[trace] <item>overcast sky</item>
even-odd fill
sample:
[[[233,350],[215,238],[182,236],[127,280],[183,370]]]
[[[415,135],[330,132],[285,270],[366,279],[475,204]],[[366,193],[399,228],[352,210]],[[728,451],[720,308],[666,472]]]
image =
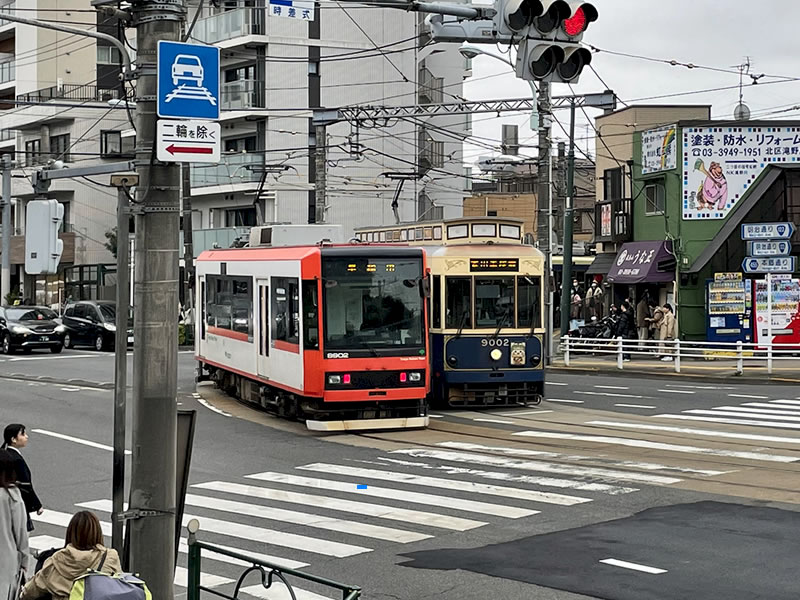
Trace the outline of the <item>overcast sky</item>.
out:
[[[671,0],[664,2],[649,0],[596,0],[600,18],[584,34],[583,41],[602,50],[669,60],[730,71],[720,72],[703,68],[689,68],[599,52],[594,54],[592,64],[599,75],[620,99],[631,104],[711,104],[713,118],[730,118],[739,99],[738,88],[648,100],[652,96],[690,92],[738,85],[739,78],[736,67],[750,57],[752,74],[766,74],[756,86],[746,77],[743,101],[751,108],[753,118],[800,118],[800,109],[779,113],[800,103],[800,37],[796,31],[800,19],[800,3],[789,0]],[[491,58],[480,56],[473,61],[473,76],[464,83],[465,96],[470,99],[493,99],[529,97],[528,83],[516,79],[509,66]],[[498,118],[494,115],[474,115],[473,128],[476,143],[494,145],[499,138],[502,123],[520,124],[520,142],[535,145],[535,135],[530,129],[527,115],[515,115]],[[579,110],[576,131],[579,147],[594,152],[594,132],[587,128],[587,121]],[[574,89],[576,93],[600,92],[606,88],[587,67]],[[473,164],[479,155],[491,154],[491,150],[468,143],[465,147],[465,162]],[[567,95],[572,93],[566,84],[554,84],[552,95]],[[566,128],[569,112],[561,110],[556,115]],[[554,125],[553,137],[566,138],[558,125]],[[494,45],[484,45],[485,50],[498,53]],[[536,150],[528,147],[525,152],[535,156]],[[600,113],[589,111],[592,118]]]

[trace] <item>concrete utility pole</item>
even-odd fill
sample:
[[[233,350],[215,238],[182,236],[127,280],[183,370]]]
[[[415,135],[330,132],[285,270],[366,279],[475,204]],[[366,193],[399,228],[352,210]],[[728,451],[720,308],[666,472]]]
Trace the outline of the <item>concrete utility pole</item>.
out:
[[[191,168],[189,164],[184,164],[181,166],[182,172],[182,212],[183,246],[184,270],[184,278],[181,284],[184,291],[184,309],[190,309],[194,306],[191,284],[194,275],[193,252],[192,198],[191,197]]]
[[[323,223],[326,221],[326,187],[327,147],[327,129],[326,125],[315,125],[315,132],[316,145],[315,154],[315,223]]]
[[[537,228],[536,238],[540,248],[545,254],[543,289],[545,303],[544,326],[545,330],[544,351],[545,364],[550,364],[553,354],[552,350],[553,324],[553,297],[550,282],[552,274],[552,229],[550,224],[552,207],[552,193],[550,177],[551,169],[550,129],[551,115],[550,82],[539,82],[538,98],[539,125],[538,134],[538,151],[537,220]]]
[[[156,127],[156,75],[157,45],[160,40],[178,41],[186,12],[184,0],[133,0],[131,10],[137,31],[137,70],[138,76],[136,106],[137,136],[136,159],[139,184],[136,189],[135,232],[134,315],[133,422],[132,468],[128,528],[130,532],[130,569],[140,574],[148,584],[154,598],[169,600],[173,599],[176,488],[178,295],[179,277],[179,213],[180,169],[178,165],[155,163],[153,146]]]
[[[570,127],[567,176],[567,185],[564,215],[563,258],[562,277],[561,312],[561,326],[560,331],[562,338],[568,334],[569,330],[571,295],[572,271],[573,221],[574,187],[575,150],[575,117],[577,98],[572,98],[570,104]]]
[[[0,171],[2,171],[2,272],[0,279],[0,304],[4,303],[5,296],[10,293],[10,240],[13,229],[11,221],[11,192],[12,160],[10,155],[4,154],[0,159]]]

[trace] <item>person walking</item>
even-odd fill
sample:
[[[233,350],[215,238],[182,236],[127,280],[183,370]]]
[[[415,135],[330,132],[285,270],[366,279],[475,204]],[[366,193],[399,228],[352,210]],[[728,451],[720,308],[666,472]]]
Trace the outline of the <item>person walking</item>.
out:
[[[636,331],[634,317],[631,305],[627,302],[623,302],[620,309],[620,313],[617,325],[616,337],[626,340],[636,339]],[[623,361],[631,361],[630,346],[630,342],[623,341],[623,345],[627,352],[623,351]]]
[[[33,487],[32,482],[31,472],[20,450],[26,446],[29,438],[24,425],[16,423],[7,425],[3,434],[4,442],[2,448],[8,451],[14,460],[14,465],[16,473],[16,481],[22,495],[26,510],[27,518],[27,531],[32,531],[34,527],[29,514],[35,512],[40,516],[43,512],[43,507]]]
[[[67,528],[65,539],[65,547],[56,552],[44,562],[42,567],[24,587],[21,600],[31,600],[52,597],[52,600],[68,600],[74,580],[90,569],[113,575],[121,571],[120,559],[116,550],[105,547],[101,525],[97,517],[90,511],[79,511],[73,515]]]
[[[28,553],[28,534],[26,526],[26,509],[20,491],[16,485],[15,461],[7,450],[0,450],[0,599],[16,598],[21,574],[27,567]]]
[[[660,338],[662,341],[659,346],[662,356],[661,360],[667,362],[673,360],[672,352],[672,346],[664,343],[664,341],[674,341],[676,334],[676,320],[671,305],[667,303],[664,306],[664,312],[663,317],[660,322]]]

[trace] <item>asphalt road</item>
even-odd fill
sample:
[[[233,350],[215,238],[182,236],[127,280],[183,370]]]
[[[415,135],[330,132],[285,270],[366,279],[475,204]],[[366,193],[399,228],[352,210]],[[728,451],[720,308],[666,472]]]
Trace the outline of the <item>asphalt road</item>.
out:
[[[793,431],[800,426],[800,390],[779,386],[744,386],[599,376],[551,375],[546,402],[536,409],[436,412],[429,430],[351,435],[319,435],[241,405],[205,385],[194,391],[192,356],[180,354],[179,404],[199,412],[186,513],[201,519],[201,538],[365,588],[365,598],[466,600],[487,598],[575,600],[582,597],[622,600],[689,598],[796,599],[796,579],[790,564],[800,538],[800,440]],[[4,422],[21,421],[29,427],[32,442],[25,451],[45,510],[32,535],[35,547],[57,545],[71,513],[84,505],[109,522],[112,422],[113,354],[66,350],[62,355],[0,356],[0,403]],[[227,592],[243,568],[212,556],[203,562],[205,584]],[[299,600],[337,597],[317,586],[299,583]],[[263,591],[252,580],[244,597],[289,598],[275,590]]]

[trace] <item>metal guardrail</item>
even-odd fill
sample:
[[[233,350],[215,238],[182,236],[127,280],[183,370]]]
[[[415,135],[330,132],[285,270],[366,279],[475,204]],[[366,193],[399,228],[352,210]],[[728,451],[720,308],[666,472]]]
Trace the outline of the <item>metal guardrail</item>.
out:
[[[583,338],[564,336],[560,343],[565,366],[585,355],[607,355],[616,357],[616,367],[620,370],[624,370],[624,365],[632,356],[654,358],[668,357],[676,373],[680,373],[683,360],[731,359],[736,361],[735,369],[737,374],[743,374],[746,363],[766,362],[767,372],[772,375],[774,361],[793,360],[800,360],[800,349],[797,344],[763,343],[687,341],[683,340],[646,340],[617,338]]]
[[[297,596],[287,576],[318,584],[341,592],[343,600],[357,600],[361,598],[361,588],[336,582],[331,580],[257,559],[246,554],[231,551],[225,548],[197,540],[196,535],[199,529],[199,522],[193,518],[187,525],[188,534],[188,567],[187,600],[200,600],[200,592],[203,591],[228,600],[240,600],[239,593],[246,578],[252,573],[259,573],[261,583],[265,589],[269,589],[276,584],[285,586],[292,600],[297,600]],[[200,584],[202,549],[252,564],[240,576],[236,582],[232,596]]]

